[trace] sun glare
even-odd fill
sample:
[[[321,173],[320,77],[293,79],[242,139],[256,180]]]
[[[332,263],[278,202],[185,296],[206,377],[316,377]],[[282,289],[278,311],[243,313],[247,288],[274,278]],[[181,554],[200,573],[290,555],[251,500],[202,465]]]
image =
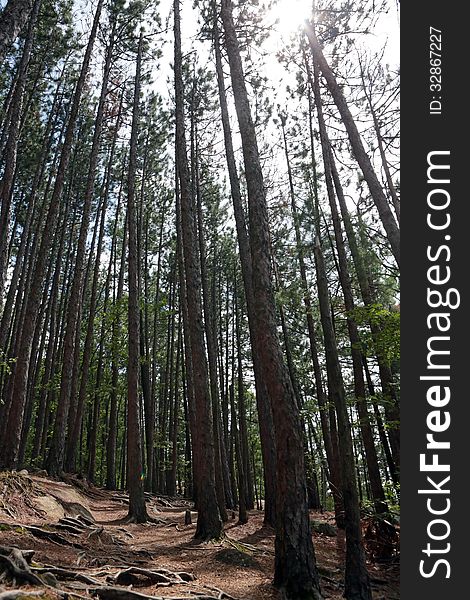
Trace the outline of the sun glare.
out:
[[[311,16],[312,6],[312,0],[278,0],[276,4],[273,5],[270,11],[272,16],[276,19],[277,22],[275,26],[274,26],[280,36],[284,37],[288,37],[299,29],[303,25],[304,21]]]

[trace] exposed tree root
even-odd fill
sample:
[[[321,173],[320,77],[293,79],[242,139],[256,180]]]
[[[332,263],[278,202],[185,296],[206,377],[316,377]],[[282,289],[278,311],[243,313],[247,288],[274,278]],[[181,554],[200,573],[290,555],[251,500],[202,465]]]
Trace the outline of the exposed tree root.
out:
[[[50,531],[40,527],[22,524],[21,523],[15,524],[0,522],[0,527],[7,529],[15,529],[20,528],[30,533],[35,537],[46,540],[58,545],[72,546],[80,549],[84,546],[76,542],[72,542],[68,540],[58,532]]]
[[[166,569],[150,570],[137,567],[130,567],[118,573],[113,577],[108,579],[116,584],[123,585],[148,585],[148,582],[161,586],[167,586],[186,583],[195,580],[194,575],[184,572],[172,572]]]
[[[11,590],[0,593],[0,600],[19,600],[24,597],[51,597],[51,593],[64,599],[72,596],[84,599],[85,597],[72,590],[62,589],[57,586],[58,581],[70,583],[70,587],[75,587],[79,584],[83,584],[83,589],[102,600],[167,600],[164,596],[147,595],[133,590],[132,586],[151,586],[164,587],[178,585],[189,585],[197,579],[193,574],[183,571],[171,571],[164,568],[153,570],[132,566],[123,568],[112,576],[106,571],[101,571],[91,576],[81,572],[56,566],[47,565],[41,566],[30,566],[34,554],[33,550],[20,550],[14,547],[0,546],[0,580],[6,580],[13,581],[14,585],[31,585],[43,587],[43,591],[33,592],[18,590]],[[232,597],[217,588],[201,585],[195,587],[202,587],[208,589],[208,593],[191,590],[187,596],[171,596],[172,600],[236,600]],[[97,577],[105,577],[110,585],[102,583]]]
[[[22,600],[25,598],[44,598],[46,591],[39,591],[35,592],[20,590],[7,590],[9,591],[0,592],[0,600]]]
[[[79,515],[75,518],[69,516],[59,519],[59,523],[72,526],[82,530],[91,529],[96,526],[94,522],[87,519],[81,515]]]
[[[42,580],[30,570],[26,557],[23,554],[21,550],[15,548],[0,546],[0,579],[12,579],[18,584],[26,584],[42,586],[43,584]]]
[[[57,578],[58,580],[63,581],[75,581],[84,583],[90,585],[99,585],[100,583],[98,580],[79,572],[77,572],[59,567],[32,567],[32,571],[37,574],[50,574]]]
[[[38,487],[31,478],[21,472],[0,472],[0,510],[2,510],[12,518],[16,520],[21,515],[25,513],[34,517],[44,518],[45,513],[34,504],[32,499],[36,496],[41,494]]]
[[[102,587],[88,590],[95,596],[97,596],[102,600],[168,600],[170,599],[160,596],[148,595],[137,592],[127,588],[110,587]],[[220,596],[201,594],[192,595],[190,596],[177,596],[179,597],[172,596],[170,600],[223,600]]]

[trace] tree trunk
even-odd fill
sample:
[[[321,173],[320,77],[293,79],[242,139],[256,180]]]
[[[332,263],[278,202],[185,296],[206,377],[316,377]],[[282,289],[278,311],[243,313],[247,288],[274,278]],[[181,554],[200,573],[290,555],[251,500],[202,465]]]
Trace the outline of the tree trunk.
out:
[[[221,349],[218,345],[218,340],[217,331],[218,327],[217,318],[217,310],[218,306],[216,290],[216,277],[218,265],[218,257],[217,250],[214,248],[212,260],[211,289],[211,329],[213,337],[213,343],[216,353],[216,365],[219,369],[220,397],[220,403],[217,408],[218,434],[219,439],[224,491],[225,495],[226,507],[230,509],[235,506],[231,490],[232,490],[228,456],[227,452],[228,444],[228,430],[226,434],[224,420],[225,416],[224,412],[228,410],[226,394],[225,396],[224,391],[223,365],[220,360],[220,356]]]
[[[364,93],[372,118],[383,169],[387,183],[390,195],[397,219],[398,223],[400,222],[400,202],[395,185],[394,185],[388,161],[385,153],[384,142],[380,127],[380,123],[374,106],[371,93],[367,89],[363,67],[361,60],[359,60],[359,64],[361,75],[362,86]]]
[[[248,492],[246,475],[241,438],[237,424],[237,417],[234,399],[234,393],[231,396],[231,413],[233,433],[235,445],[235,452],[238,476],[239,506],[239,523],[243,524],[248,522],[247,505]],[[237,359],[237,383],[238,411],[240,416],[242,409],[244,412],[244,388],[242,358],[240,332],[240,318],[235,287],[234,292],[236,331]]]
[[[260,358],[260,349],[257,345],[260,337],[256,332],[256,321],[254,311],[254,300],[250,246],[237,171],[232,141],[219,42],[219,32],[216,19],[214,25],[214,41],[219,98],[224,135],[226,157],[229,174],[239,250],[247,309],[255,384],[265,483],[265,494],[264,523],[275,526],[276,472],[276,453],[274,433],[273,418],[266,385],[263,376]]]
[[[75,332],[82,313],[82,305],[81,300],[84,278],[84,267],[86,251],[86,246],[92,201],[94,194],[96,174],[101,138],[104,110],[114,44],[114,37],[115,25],[113,25],[107,50],[100,95],[96,117],[86,188],[84,196],[83,209],[72,284],[67,310],[60,390],[52,441],[46,465],[49,474],[58,476],[61,472],[64,464],[68,414],[70,407],[72,378],[75,350]]]
[[[171,432],[171,466],[168,472],[167,479],[167,491],[168,495],[173,496],[177,493],[176,484],[177,478],[178,456],[178,443],[179,407],[180,403],[179,390],[179,384],[181,361],[182,333],[181,312],[179,313],[177,343],[176,355],[174,392],[173,407],[173,415]]]
[[[176,0],[174,4],[175,66],[176,136],[177,160],[180,187],[182,239],[189,320],[189,339],[191,351],[196,419],[196,438],[193,442],[193,447],[200,453],[201,459],[197,472],[198,479],[197,486],[198,518],[195,537],[199,539],[210,539],[219,538],[223,530],[218,505],[215,486],[214,447],[211,407],[206,359],[204,345],[204,335],[200,295],[201,284],[197,252],[197,240],[195,228],[194,209],[191,202],[190,179],[188,166],[184,122],[184,95],[182,71],[181,38],[179,4]]]
[[[337,454],[333,447],[333,442],[328,419],[327,401],[323,383],[323,379],[318,354],[317,337],[311,301],[300,228],[300,222],[295,197],[292,174],[285,130],[284,118],[281,116],[281,121],[288,174],[291,205],[296,241],[296,247],[303,290],[303,299],[306,315],[310,354],[314,373],[316,393],[318,403],[322,433],[328,467],[330,489],[333,496],[337,526],[343,526],[343,503],[341,495],[340,470]],[[313,151],[313,130],[310,134],[312,149]],[[316,172],[315,157],[312,152],[312,160]],[[309,111],[309,124],[311,129],[311,115]]]
[[[116,471],[117,468],[116,459],[118,436],[118,396],[119,362],[118,339],[120,325],[119,312],[119,303],[121,299],[123,291],[127,240],[127,212],[124,221],[124,228],[118,280],[114,300],[114,306],[115,312],[111,328],[111,382],[109,432],[106,451],[107,455],[107,468],[106,485],[107,489],[115,489],[117,484]],[[117,210],[116,221],[117,221],[118,212]]]
[[[53,231],[58,212],[71,151],[78,111],[97,31],[103,0],[99,0],[95,14],[93,24],[77,84],[75,89],[53,192],[51,198],[36,262],[29,289],[21,337],[18,347],[18,357],[15,365],[13,378],[10,407],[6,427],[7,435],[3,438],[0,450],[0,466],[6,468],[14,468],[17,464],[18,452],[26,398],[27,382],[32,343],[48,256],[52,241],[51,231]]]
[[[321,598],[308,512],[301,426],[293,391],[277,335],[276,310],[270,262],[268,216],[264,185],[254,125],[252,120],[230,0],[222,0],[222,16],[236,109],[242,141],[246,180],[248,193],[253,292],[255,304],[256,335],[258,339],[256,347],[260,352],[263,376],[271,403],[276,441],[277,475],[276,532],[275,547],[275,584],[284,589],[287,598],[317,599]]]
[[[343,293],[346,315],[347,326],[350,340],[356,405],[360,421],[360,427],[364,444],[366,459],[374,506],[377,513],[383,513],[387,511],[387,507],[378,464],[378,458],[366,403],[366,393],[362,367],[361,343],[357,325],[353,318],[352,313],[355,307],[341,225],[337,207],[331,169],[333,157],[324,118],[317,67],[314,71],[314,92],[317,111],[324,165],[326,186],[333,224],[338,258],[338,269],[340,282]]]
[[[9,49],[18,36],[21,32],[27,21],[29,16],[32,12],[34,0],[9,0],[0,14],[0,61],[2,64]]]
[[[312,26],[307,25],[306,30],[313,56],[315,61],[322,72],[332,96],[341,116],[349,138],[354,155],[361,169],[378,212],[384,228],[393,254],[398,265],[400,264],[400,232],[395,219],[381,185],[373,168],[369,157],[364,149],[360,135],[343,93],[334,75],[323,54],[322,50]]]
[[[342,217],[361,293],[362,300],[366,306],[371,306],[376,302],[362,254],[359,248],[355,231],[352,224],[341,184],[332,153],[330,153],[331,159],[331,170]],[[376,359],[379,367],[379,373],[384,401],[385,413],[388,423],[388,434],[393,457],[395,474],[400,464],[400,439],[399,430],[400,414],[393,382],[393,376],[390,368],[379,354]],[[371,333],[374,338],[380,333],[379,326],[370,322]]]
[[[370,585],[361,538],[360,512],[351,433],[347,410],[345,394],[334,329],[332,321],[327,279],[320,239],[320,231],[317,214],[317,234],[314,248],[321,319],[324,337],[329,393],[336,409],[338,429],[338,437],[341,465],[341,478],[345,513],[346,549],[345,597],[352,600],[372,600]]]
[[[201,194],[199,176],[199,163],[197,141],[193,159],[194,161],[197,222],[201,276],[202,296],[205,334],[208,359],[210,390],[212,409],[212,415],[214,442],[215,478],[217,497],[220,514],[222,521],[226,522],[228,518],[226,510],[226,503],[222,470],[219,424],[219,393],[217,377],[217,352],[215,342],[215,334],[213,330],[212,313],[214,309],[211,305],[208,283],[206,252],[203,223]],[[197,127],[194,134],[197,140]]]
[[[129,499],[129,508],[128,519],[138,523],[146,522],[148,518],[145,502],[142,474],[142,463],[139,390],[140,330],[140,313],[138,280],[139,258],[137,254],[137,218],[135,181],[137,164],[137,142],[140,108],[141,71],[143,36],[141,31],[138,48],[134,93],[134,98],[127,187],[128,211],[128,286],[129,290],[128,309],[128,356],[127,379],[128,387],[127,416],[127,464]]]
[[[186,288],[183,248],[182,220],[181,211],[181,200],[178,169],[178,164],[176,161],[176,176],[175,187],[176,203],[177,253],[179,288],[179,297],[180,309],[182,313],[184,352],[184,367],[186,386],[186,405],[188,429],[187,443],[190,442],[186,452],[187,456],[191,455],[192,460],[191,464],[192,468],[191,472],[192,478],[190,484],[190,488],[196,508],[198,504],[198,494],[199,470],[201,451],[196,442],[197,435],[196,428],[196,415],[194,381],[189,326],[189,315]]]

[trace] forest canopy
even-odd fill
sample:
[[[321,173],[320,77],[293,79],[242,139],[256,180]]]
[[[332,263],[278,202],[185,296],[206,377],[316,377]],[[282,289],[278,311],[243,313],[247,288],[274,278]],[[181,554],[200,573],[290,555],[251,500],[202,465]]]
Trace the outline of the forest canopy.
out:
[[[184,498],[197,510],[196,540],[222,540],[231,513],[242,526],[259,513],[274,533],[274,585],[290,600],[323,598],[310,515],[327,513],[346,538],[342,585],[346,599],[371,600],[370,560],[396,560],[400,501],[399,376],[399,290],[400,234],[398,6],[389,0],[277,0],[198,0],[194,2],[133,0],[1,0],[0,31],[0,467],[6,474],[23,469],[61,480],[71,476],[97,488],[128,493],[128,523],[153,522],[148,498]],[[366,520],[378,541],[372,554],[363,546]]]

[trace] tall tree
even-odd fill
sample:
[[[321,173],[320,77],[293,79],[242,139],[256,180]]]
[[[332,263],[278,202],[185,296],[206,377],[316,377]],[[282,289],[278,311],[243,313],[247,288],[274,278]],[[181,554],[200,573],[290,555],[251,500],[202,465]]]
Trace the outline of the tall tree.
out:
[[[140,107],[142,54],[143,50],[143,31],[141,31],[138,46],[135,78],[131,136],[129,158],[129,167],[127,183],[128,253],[128,286],[129,290],[128,305],[128,356],[127,379],[128,386],[127,393],[127,477],[129,493],[129,508],[128,519],[138,523],[146,522],[148,518],[145,501],[142,473],[142,460],[139,387],[140,355],[140,315],[138,278],[139,260],[137,248],[137,223],[136,190],[137,148]]]
[[[5,162],[3,176],[0,182],[0,302],[3,297],[4,283],[6,272],[8,248],[10,209],[17,158],[17,151],[20,129],[22,104],[28,68],[33,42],[34,31],[42,0],[35,0],[33,5],[21,58],[18,68],[12,97],[9,109],[9,121],[8,134],[4,150]],[[1,32],[0,34],[0,48],[1,46]],[[8,6],[3,10],[7,10]]]
[[[332,318],[327,275],[322,246],[321,237],[318,192],[315,198],[315,210],[316,236],[314,250],[318,294],[322,327],[323,331],[329,394],[336,410],[338,429],[338,442],[340,454],[341,478],[345,515],[346,547],[345,595],[352,600],[372,600],[370,582],[366,567],[362,539],[359,500],[355,467],[353,444],[346,400],[343,377],[338,352],[337,340]]]
[[[316,331],[305,262],[305,251],[302,242],[300,222],[295,194],[292,172],[285,130],[286,116],[280,115],[287,166],[291,207],[294,225],[297,255],[302,285],[303,299],[306,315],[310,354],[314,373],[317,400],[320,413],[320,421],[322,429],[324,447],[327,459],[330,488],[334,500],[336,520],[338,525],[343,526],[344,522],[340,483],[340,471],[337,448],[337,440],[333,440],[329,423],[327,403],[319,357]],[[316,176],[315,158],[313,154],[314,178]],[[312,151],[313,153],[313,132],[311,132]],[[311,127],[311,117],[309,113],[309,124]]]
[[[91,30],[81,68],[80,75],[75,87],[69,116],[52,195],[50,201],[35,265],[28,291],[20,339],[18,343],[17,360],[15,364],[9,404],[8,416],[5,421],[7,434],[3,438],[0,448],[0,467],[13,468],[17,464],[20,436],[26,399],[27,384],[33,338],[37,319],[43,282],[47,266],[47,260],[52,241],[51,233],[56,223],[62,193],[71,152],[78,112],[100,19],[103,0],[99,0],[97,5]]]
[[[192,364],[195,412],[196,419],[193,444],[193,453],[200,455],[196,459],[199,464],[197,471],[197,495],[198,517],[196,537],[202,539],[218,538],[222,532],[222,526],[215,488],[214,443],[209,385],[204,343],[204,334],[200,294],[201,290],[200,268],[198,263],[197,240],[191,194],[184,121],[184,94],[182,70],[181,33],[179,1],[174,0],[174,60],[176,127],[176,155],[180,189],[182,242],[188,311],[190,318],[187,322]]]
[[[256,334],[261,337],[258,345],[264,378],[271,402],[276,440],[277,478],[275,584],[284,589],[287,598],[320,599],[321,595],[308,514],[301,426],[292,386],[284,360],[276,329],[276,311],[269,252],[269,223],[264,184],[255,130],[251,115],[238,41],[233,19],[231,0],[223,0],[221,13],[225,32],[225,41],[229,62],[235,103],[242,141],[249,209],[249,227],[252,264],[252,279],[255,304]]]
[[[387,510],[375,446],[366,403],[366,395],[362,364],[361,342],[358,327],[353,317],[355,305],[342,229],[336,201],[332,172],[332,164],[333,158],[325,122],[319,83],[318,70],[314,69],[314,93],[316,104],[325,172],[325,180],[333,224],[338,258],[338,265],[339,277],[344,299],[348,332],[350,340],[354,383],[354,391],[356,399],[356,404],[360,420],[360,426],[365,448],[365,452],[372,495],[376,511],[381,514]]]
[[[104,113],[115,40],[116,18],[113,14],[110,36],[107,48],[100,94],[96,115],[86,188],[83,203],[82,218],[75,260],[74,275],[67,308],[66,324],[62,365],[61,384],[52,440],[46,465],[49,473],[57,476],[63,468],[65,453],[66,425],[71,401],[71,389],[76,337],[75,332],[81,316],[82,308],[80,300],[82,295],[84,280],[84,269],[86,246],[92,202],[94,195],[96,174],[98,162]]]
[[[265,492],[264,519],[266,524],[275,525],[275,516],[276,479],[275,468],[275,443],[272,413],[265,381],[264,382],[260,358],[260,349],[257,345],[262,337],[256,334],[257,323],[254,312],[255,303],[253,290],[251,257],[246,218],[243,205],[233,146],[226,95],[219,38],[219,30],[217,13],[214,6],[214,43],[219,99],[224,136],[226,158],[229,175],[239,251],[246,300],[256,391],[256,398],[258,411],[265,484]]]

